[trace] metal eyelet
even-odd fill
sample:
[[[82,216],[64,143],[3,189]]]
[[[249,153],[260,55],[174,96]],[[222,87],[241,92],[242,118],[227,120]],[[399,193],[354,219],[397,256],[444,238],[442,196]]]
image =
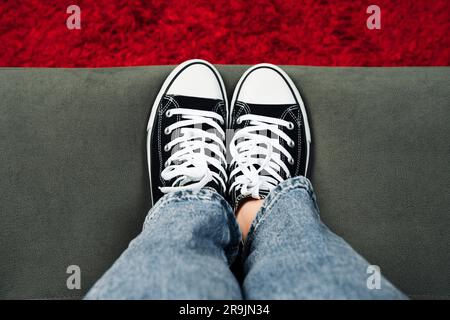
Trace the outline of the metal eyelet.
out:
[[[288,144],[289,147],[293,148],[295,146],[295,142],[291,140]]]
[[[293,130],[294,128],[294,123],[293,122],[289,122],[287,127],[289,130]]]
[[[164,146],[164,151],[166,152],[170,151],[170,149],[167,144]]]
[[[167,126],[164,131],[165,134],[168,135],[172,132],[170,130]]]
[[[291,157],[288,161],[290,165],[293,165],[294,163],[294,159],[292,158]]]
[[[168,167],[170,164],[169,160],[168,162],[167,160],[164,165],[166,167]]]
[[[241,124],[242,122],[241,118],[239,118],[236,120],[236,124]]]
[[[171,110],[167,110],[166,113],[166,117],[170,118],[173,114],[172,114]]]

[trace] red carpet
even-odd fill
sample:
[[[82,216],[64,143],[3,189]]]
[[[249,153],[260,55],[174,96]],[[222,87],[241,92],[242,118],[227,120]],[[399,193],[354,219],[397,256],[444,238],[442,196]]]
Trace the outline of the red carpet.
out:
[[[43,67],[94,67],[175,64],[190,58],[203,58],[215,63],[238,64],[252,64],[264,61],[279,64],[323,65],[332,66],[434,66],[450,65],[450,0],[372,0],[368,1],[316,0],[164,0],[160,1],[128,0],[69,0],[0,0],[0,66]],[[368,30],[366,26],[366,7],[371,4],[377,4],[381,9],[381,30]],[[68,30],[66,26],[66,7],[76,3],[81,9],[81,30]]]

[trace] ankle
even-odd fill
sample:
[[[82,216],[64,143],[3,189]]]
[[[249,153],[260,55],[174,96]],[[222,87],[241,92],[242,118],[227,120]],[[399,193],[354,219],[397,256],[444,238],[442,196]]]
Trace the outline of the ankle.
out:
[[[245,200],[242,204],[240,204],[236,212],[236,218],[242,233],[243,240],[245,240],[247,236],[251,226],[258,212],[262,205],[264,200],[252,199]]]

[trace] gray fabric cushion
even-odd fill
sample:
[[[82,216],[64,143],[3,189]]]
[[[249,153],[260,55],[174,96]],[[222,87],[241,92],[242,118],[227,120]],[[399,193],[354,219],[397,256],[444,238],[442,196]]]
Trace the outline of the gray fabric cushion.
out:
[[[151,105],[163,81],[173,67],[167,66],[97,69],[0,69],[0,298],[80,298],[122,252],[132,238],[138,234],[149,207],[148,182],[145,154],[145,130]],[[450,145],[450,68],[326,68],[293,66],[285,68],[300,88],[306,103],[312,128],[312,178],[324,222],[372,263],[381,266],[382,273],[412,298],[450,298],[450,262],[449,237],[450,177],[449,173]],[[68,290],[66,286],[66,268],[70,265],[79,265],[82,273],[82,290]],[[240,75],[245,70],[245,66],[220,66],[230,96]]]

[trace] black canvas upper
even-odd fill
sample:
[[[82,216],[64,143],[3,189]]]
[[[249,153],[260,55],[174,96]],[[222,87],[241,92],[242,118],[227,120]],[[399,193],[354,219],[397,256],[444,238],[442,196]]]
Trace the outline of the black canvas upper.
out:
[[[284,139],[278,138],[281,145],[290,153],[294,160],[291,165],[284,155],[280,152],[280,158],[287,166],[291,176],[297,176],[306,174],[307,153],[306,130],[300,105],[296,103],[292,104],[282,105],[254,104],[247,103],[240,101],[236,101],[233,107],[231,116],[230,127],[236,131],[249,125],[251,121],[243,121],[240,123],[237,121],[240,116],[247,114],[252,114],[276,118],[294,123],[292,130],[284,127],[281,130],[288,135],[296,144],[291,148]],[[241,199],[249,197],[240,195],[239,188],[236,188],[229,193],[230,201],[236,208]],[[262,199],[266,197],[268,192],[261,190],[259,195]],[[289,177],[281,169],[279,173],[285,180]],[[231,186],[237,176],[230,178],[228,185]],[[236,167],[233,164],[228,171],[231,172]],[[259,132],[260,134],[267,135],[267,132]],[[271,138],[276,138],[273,134]]]
[[[182,120],[182,116],[178,115],[167,116],[166,112],[171,109],[180,108],[196,109],[215,112],[222,116],[225,121],[227,114],[225,104],[223,100],[217,99],[211,99],[177,95],[169,95],[165,94],[162,98],[159,104],[151,134],[150,141],[151,165],[150,171],[153,202],[154,204],[164,195],[158,187],[171,186],[174,181],[167,181],[161,178],[161,173],[165,167],[165,163],[174,151],[176,146],[169,151],[164,151],[164,146],[172,140],[177,134],[178,129],[169,135],[165,134],[164,129],[174,123]],[[207,186],[213,188],[221,194],[225,194],[225,190],[214,181],[210,181]],[[210,125],[202,124],[202,130],[215,130]],[[219,173],[223,176],[215,167],[209,166],[210,170]],[[225,132],[224,123],[222,126]]]

